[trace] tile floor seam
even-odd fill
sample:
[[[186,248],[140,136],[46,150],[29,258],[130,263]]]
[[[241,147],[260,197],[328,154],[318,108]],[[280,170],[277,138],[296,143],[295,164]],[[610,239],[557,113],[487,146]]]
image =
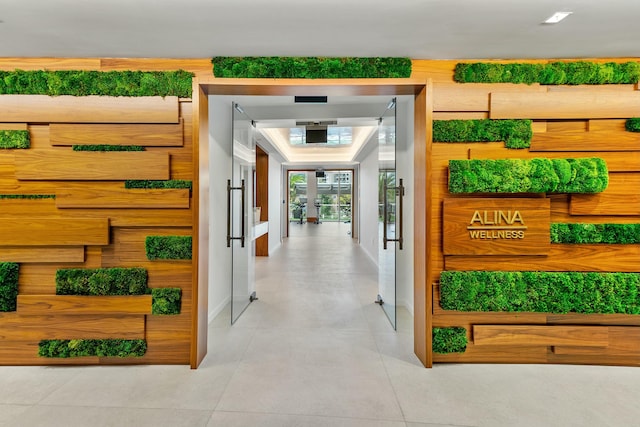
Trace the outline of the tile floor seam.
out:
[[[229,377],[226,381],[219,396],[212,412],[216,412],[226,392],[229,385],[234,377],[237,373],[239,367],[248,351],[258,332],[258,327],[253,328],[246,328],[249,329],[253,329],[253,332],[244,349],[241,353],[242,353],[234,363],[233,373]]]
[[[403,420],[388,418],[377,418],[355,417],[346,416],[328,415],[309,414],[305,414],[282,412],[251,411],[216,410],[215,413],[245,414],[260,415],[269,415],[278,416],[299,417],[318,418],[335,419],[343,419],[365,421],[376,421],[399,422],[407,423]],[[465,425],[460,427],[466,427]]]
[[[404,410],[398,396],[396,388],[390,375],[385,362],[379,345],[375,337],[372,332],[372,334],[377,351],[386,376],[393,391],[394,397],[402,415],[403,420],[406,424],[407,422]]]

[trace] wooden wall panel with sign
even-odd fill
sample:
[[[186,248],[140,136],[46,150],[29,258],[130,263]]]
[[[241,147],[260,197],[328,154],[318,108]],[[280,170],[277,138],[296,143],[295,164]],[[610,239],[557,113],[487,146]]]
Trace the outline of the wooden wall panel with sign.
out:
[[[443,255],[546,255],[550,248],[550,200],[546,198],[527,199],[521,198],[450,198],[444,200],[443,223]]]

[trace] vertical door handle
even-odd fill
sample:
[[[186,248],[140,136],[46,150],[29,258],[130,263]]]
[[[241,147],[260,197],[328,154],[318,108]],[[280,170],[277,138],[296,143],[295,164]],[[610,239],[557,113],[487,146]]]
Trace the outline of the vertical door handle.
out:
[[[387,232],[387,228],[388,222],[387,223],[388,213],[388,198],[387,193],[388,189],[387,184],[387,177],[385,176],[383,183],[383,249],[387,251],[388,241],[389,241]]]
[[[241,240],[241,247],[245,247],[245,212],[246,208],[245,193],[245,180],[243,179],[240,187],[231,187],[231,180],[227,180],[227,247],[231,247],[231,240]],[[232,191],[236,191],[241,190],[241,236],[235,238],[232,234],[231,202],[231,197]]]
[[[388,242],[399,242],[399,250],[403,250],[403,198],[405,191],[403,183],[403,179],[399,179],[399,186],[395,187],[386,187],[386,180],[385,180],[383,200],[384,205],[383,208],[383,249],[387,250]],[[398,209],[396,213],[396,218],[399,218],[399,238],[389,239],[387,235],[387,217],[388,213],[387,206],[388,200],[387,191],[393,190],[395,195],[399,197]]]

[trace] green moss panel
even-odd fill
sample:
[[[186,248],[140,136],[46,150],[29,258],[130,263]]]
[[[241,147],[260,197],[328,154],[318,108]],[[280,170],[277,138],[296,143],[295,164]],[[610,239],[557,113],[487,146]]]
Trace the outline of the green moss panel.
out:
[[[359,78],[406,78],[410,77],[412,70],[411,58],[385,57],[249,57],[212,57],[214,76],[226,78],[289,78],[312,79]]]
[[[512,159],[492,160],[488,159],[464,160],[449,160],[449,193],[563,193],[574,194],[603,192],[608,186],[608,169],[605,161],[600,158],[555,159],[541,158],[532,159]]]

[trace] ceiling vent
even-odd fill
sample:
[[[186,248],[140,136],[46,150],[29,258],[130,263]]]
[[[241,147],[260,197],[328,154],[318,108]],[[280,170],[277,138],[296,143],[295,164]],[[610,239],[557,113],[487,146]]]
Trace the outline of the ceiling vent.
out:
[[[324,126],[337,125],[337,120],[316,120],[312,121],[296,121],[296,126],[298,127],[317,126]]]
[[[327,103],[328,101],[328,97],[326,96],[295,96],[294,98],[294,102],[297,103]]]

